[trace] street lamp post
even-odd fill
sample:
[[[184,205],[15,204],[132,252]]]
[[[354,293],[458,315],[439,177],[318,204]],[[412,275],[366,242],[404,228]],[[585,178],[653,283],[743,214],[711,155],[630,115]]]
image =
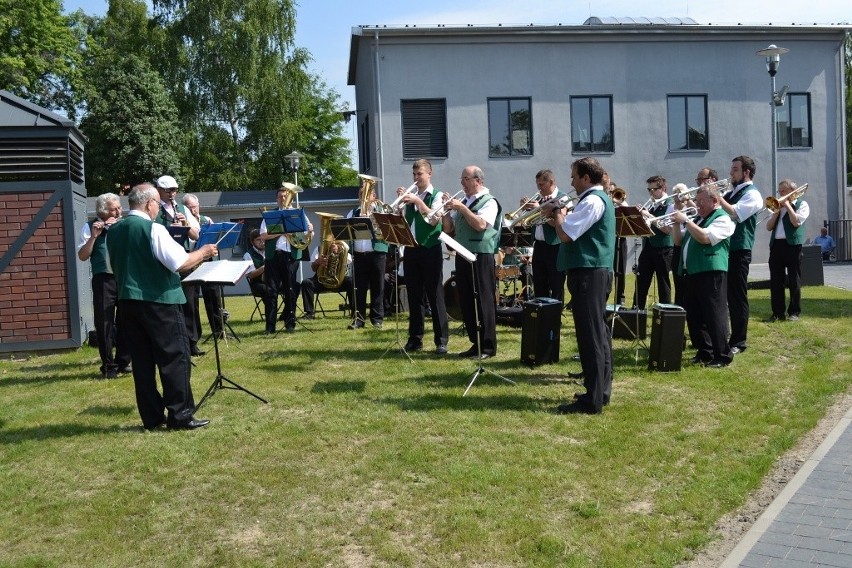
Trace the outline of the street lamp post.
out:
[[[298,171],[303,155],[294,150],[291,153],[285,156],[289,161],[294,177],[294,183],[298,188]],[[302,262],[298,262],[298,276],[300,283],[303,279],[302,268]],[[295,195],[296,207],[300,208],[299,199],[299,192],[297,191]]]
[[[788,49],[771,44],[767,48],[756,51],[757,56],[765,57],[767,69],[771,79],[771,98],[770,102],[771,112],[771,139],[772,143],[771,154],[771,164],[772,186],[770,195],[774,195],[777,191],[777,106],[783,106],[787,91],[786,85],[779,94],[776,90],[776,81],[775,77],[780,66],[780,56],[788,52]]]

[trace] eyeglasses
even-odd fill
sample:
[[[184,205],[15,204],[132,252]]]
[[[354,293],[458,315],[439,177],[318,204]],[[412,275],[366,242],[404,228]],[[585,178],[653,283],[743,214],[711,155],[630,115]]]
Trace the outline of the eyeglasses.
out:
[[[647,188],[649,192],[652,192],[657,190],[662,189],[661,185],[660,187],[651,187]]]
[[[476,178],[473,177],[471,176],[463,176],[459,179],[462,181],[468,181]]]

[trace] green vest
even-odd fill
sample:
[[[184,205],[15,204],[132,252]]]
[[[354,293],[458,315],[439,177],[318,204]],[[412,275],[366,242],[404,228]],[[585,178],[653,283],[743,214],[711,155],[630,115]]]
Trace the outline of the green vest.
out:
[[[645,245],[649,245],[654,248],[670,248],[674,246],[673,237],[669,234],[662,232],[655,224],[650,227],[653,233],[650,237],[645,237]],[[666,204],[662,204],[650,211],[654,218],[665,214],[668,207]]]
[[[95,240],[90,257],[91,267],[93,275],[100,274],[112,274],[109,263],[107,252],[106,241],[107,231],[103,230],[99,236]],[[87,223],[91,232],[94,220]]]
[[[373,251],[375,252],[388,253],[388,244],[384,240],[373,238],[371,240]],[[353,210],[352,217],[360,217],[360,207],[358,207]]]
[[[549,245],[557,245],[561,244],[558,234],[555,228],[546,223],[542,225],[543,231],[543,242]],[[553,200],[559,199],[567,194],[560,190],[558,190],[553,197]]]
[[[616,236],[614,207],[609,197],[600,188],[586,193],[580,201],[594,195],[603,200],[605,207],[604,215],[594,224],[577,240],[570,243],[561,243],[557,258],[557,270],[564,271],[579,268],[606,268],[612,272],[614,261]]]
[[[727,271],[729,254],[730,239],[724,239],[715,245],[705,245],[698,242],[687,231],[681,244],[686,250],[686,273],[691,274],[713,271]],[[699,224],[700,228],[705,228],[721,215],[726,214],[723,209],[718,208]],[[678,262],[678,275],[684,274],[683,262]]]
[[[476,231],[469,225],[463,216],[460,213],[455,220],[455,239],[461,244],[472,252],[484,254],[494,254],[498,251],[499,245],[500,230],[502,222],[502,208],[497,201],[498,209],[494,227],[488,227],[482,232]],[[485,204],[494,198],[489,194],[484,194],[474,202],[470,208],[471,211],[475,213],[481,209]]]
[[[407,204],[404,210],[404,215],[409,226],[414,222],[414,228],[415,238],[420,247],[427,248],[433,248],[439,244],[438,236],[441,234],[442,226],[440,222],[433,226],[426,222],[423,215],[417,210],[413,204]],[[424,201],[425,205],[431,209],[437,190],[433,188],[433,192],[428,195]]]
[[[804,225],[800,224],[798,227],[794,227],[790,219],[789,214],[782,216],[782,224],[784,229],[786,240],[789,245],[800,245],[804,243],[805,235]],[[798,211],[802,200],[797,200],[792,205],[794,211]],[[771,231],[770,244],[770,248],[775,240],[775,230]]]
[[[184,304],[186,300],[181,285],[179,276],[165,267],[154,255],[151,249],[151,233],[153,222],[135,215],[130,215],[110,229],[107,241],[107,246],[116,279],[119,300],[138,300],[166,304]]]
[[[265,258],[264,254],[258,253],[252,245],[248,250],[249,255],[253,262],[255,269],[259,268],[264,265]]]
[[[753,246],[758,215],[754,214],[744,221],[736,223],[735,231],[730,240],[730,251],[747,250],[751,250]],[[736,197],[732,200],[728,200],[731,205],[736,203],[749,191],[760,191],[752,184],[750,184],[737,193]]]

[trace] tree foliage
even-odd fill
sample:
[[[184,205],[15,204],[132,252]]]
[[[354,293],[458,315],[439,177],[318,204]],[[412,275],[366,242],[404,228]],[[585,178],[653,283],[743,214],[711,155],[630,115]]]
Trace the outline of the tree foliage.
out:
[[[62,6],[60,0],[0,0],[0,87],[46,108],[63,110],[73,119],[79,98],[75,96],[81,57],[78,39],[75,35],[70,18],[61,13]]]

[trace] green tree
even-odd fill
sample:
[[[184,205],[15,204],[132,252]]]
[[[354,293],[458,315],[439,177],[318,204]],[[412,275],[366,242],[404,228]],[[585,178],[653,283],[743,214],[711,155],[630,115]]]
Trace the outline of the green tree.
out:
[[[101,55],[91,70],[91,79],[96,93],[89,102],[87,114],[81,123],[81,130],[90,138],[86,148],[87,189],[91,196],[114,190],[115,184],[151,180],[165,172],[180,178],[180,164],[178,152],[186,140],[178,126],[177,109],[165,89],[162,79],[146,60],[134,55],[122,55],[112,52]]]
[[[70,19],[61,13],[61,0],[0,0],[0,87],[46,108],[64,110],[70,118],[74,119],[78,100],[75,94],[81,56],[79,49],[79,38],[74,34]]]

